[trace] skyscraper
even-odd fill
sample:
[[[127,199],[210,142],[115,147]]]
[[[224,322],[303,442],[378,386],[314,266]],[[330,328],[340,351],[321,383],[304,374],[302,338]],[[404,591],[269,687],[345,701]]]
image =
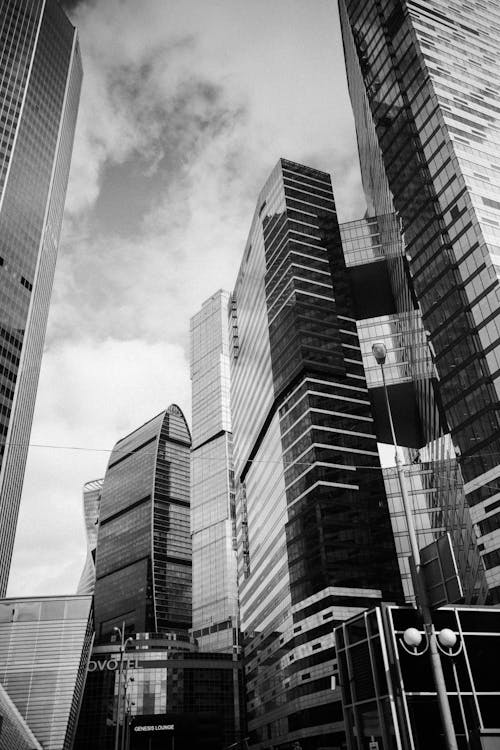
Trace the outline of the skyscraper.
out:
[[[366,218],[340,225],[344,256],[350,278],[360,344],[378,441],[383,443],[392,442],[381,369],[373,357],[372,345],[381,339],[387,344],[387,355],[384,372],[394,423],[397,442],[404,447],[408,462],[405,472],[413,503],[420,545],[424,546],[449,531],[466,603],[485,602],[488,587],[469,508],[465,499],[462,477],[440,405],[437,375],[422,318],[408,279],[407,266],[399,223],[394,213]],[[388,469],[384,474],[386,488],[405,594],[407,601],[414,601],[409,562],[410,547],[406,526],[402,521],[403,511],[397,478]]]
[[[235,539],[235,504],[232,459],[232,443],[230,405],[229,336],[228,320],[231,304],[229,292],[218,291],[203,304],[201,309],[191,320],[192,438],[191,469],[191,526],[193,553],[193,634],[204,650],[233,652],[237,642],[238,610]]]
[[[334,746],[343,740],[342,717],[338,693],[332,692],[331,677],[334,671],[333,625],[381,599],[402,600],[400,580],[356,326],[352,297],[344,260],[330,178],[326,173],[281,159],[275,167],[259,197],[233,296],[231,380],[231,400],[237,504],[238,572],[242,630],[244,634],[250,743],[262,748],[309,737],[311,747]]]
[[[202,642],[216,645],[220,654],[198,649],[198,643],[189,633],[192,620],[192,563],[190,525],[190,433],[182,412],[175,404],[170,407],[119,441],[112,451],[104,480],[86,484],[84,489],[86,514],[90,531],[98,514],[99,518],[95,555],[95,638],[75,747],[108,750],[114,748],[118,731],[120,746],[141,746],[140,737],[149,741],[148,747],[165,747],[165,741],[180,750],[228,747],[245,735],[242,720],[242,663],[233,653],[231,612],[223,596],[218,599],[218,609],[209,602],[215,627]],[[214,454],[203,452],[209,473],[219,489],[217,462],[212,474]],[[167,737],[161,734],[146,735],[148,723],[169,728]],[[114,628],[121,628],[125,625],[123,653]],[[208,493],[213,489],[212,480],[205,475]],[[226,454],[223,464],[223,473],[228,484]],[[218,592],[216,585],[208,591],[211,598]],[[223,305],[219,309],[219,320],[224,318]],[[82,585],[93,577],[82,576]],[[216,440],[215,457],[220,457]],[[200,498],[200,487],[194,494]],[[90,535],[90,550],[94,546]]]
[[[494,0],[471,1],[415,0],[339,0],[349,88],[355,117],[364,188],[371,215],[398,212],[404,237],[409,278],[434,355],[434,363],[439,377],[438,392],[465,480],[465,490],[482,553],[491,601],[500,602],[500,342],[499,319],[500,297],[500,201],[499,120],[497,102],[500,11]]]
[[[81,62],[76,32],[55,0],[2,0],[0,6],[0,376],[0,597],[5,595],[13,546],[50,298],[63,212],[82,77]]]
[[[103,480],[99,479],[85,483],[83,490],[83,508],[87,539],[87,553],[83,571],[81,575],[77,590],[77,594],[93,594],[95,585],[95,561],[100,501]]]
[[[178,632],[186,634],[191,624],[191,591],[190,486],[190,433],[182,412],[175,404],[171,406],[119,441],[112,451],[104,479],[101,494],[96,559],[95,608],[95,628],[98,639],[108,635],[124,621],[127,631],[145,633]]]

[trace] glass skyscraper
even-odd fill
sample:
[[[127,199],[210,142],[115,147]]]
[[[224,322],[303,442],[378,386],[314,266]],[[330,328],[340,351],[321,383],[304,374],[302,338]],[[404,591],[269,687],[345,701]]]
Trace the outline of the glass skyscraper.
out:
[[[93,594],[95,585],[95,561],[100,501],[103,479],[99,479],[85,483],[83,490],[83,508],[87,539],[87,553],[83,571],[81,575],[77,590],[77,594]]]
[[[228,747],[244,736],[242,722],[242,665],[233,649],[233,621],[235,602],[221,596],[215,604],[211,600],[221,588],[216,580],[201,605],[210,607],[209,633],[200,633],[200,644],[189,632],[192,622],[192,549],[190,529],[190,459],[191,437],[183,413],[174,404],[121,440],[112,451],[104,480],[87,483],[84,489],[85,512],[90,532],[98,516],[98,529],[95,550],[95,638],[75,747],[112,750],[118,731],[120,747],[142,747],[137,722],[176,725],[166,743],[182,750]],[[205,481],[209,507],[213,511],[214,488],[222,488],[218,470],[220,466],[225,483],[221,505],[229,501],[228,453],[224,454],[222,465],[212,457],[222,458],[216,438],[214,453],[203,450],[204,438],[199,439],[204,463],[196,474],[194,495],[199,501]],[[208,545],[208,557],[204,545],[198,546],[200,589],[204,583],[205,564],[210,577],[227,574],[216,555],[221,549],[216,541],[214,550]],[[205,353],[217,359],[217,335],[208,338]],[[121,642],[113,629],[125,625],[125,654],[120,652]],[[151,736],[151,748],[165,746],[165,736]],[[92,566],[87,567],[80,584],[92,583]],[[201,378],[209,392],[216,380],[210,375]],[[223,294],[218,319],[227,321]],[[209,412],[214,402],[200,395],[200,403],[206,403]],[[208,651],[208,643],[214,647],[221,654]],[[223,356],[221,373],[228,370]],[[199,522],[208,520],[202,509]],[[123,675],[119,666],[123,655]],[[211,427],[205,437],[212,438]],[[234,553],[229,532],[230,550]]]
[[[416,305],[409,277],[399,222],[395,213],[373,216],[340,225],[344,256],[348,269],[356,312],[359,340],[378,440],[383,443],[392,442],[381,369],[373,357],[372,344],[383,339],[387,347],[387,356],[384,370],[397,441],[404,449],[407,460],[405,473],[411,493],[421,547],[446,532],[450,533],[466,603],[485,602],[488,587],[469,508],[465,499],[462,476],[440,404],[438,378],[420,309]],[[414,594],[409,571],[409,541],[396,479],[388,470],[384,474],[406,600],[413,603]]]
[[[235,469],[239,592],[244,643],[250,745],[260,748],[308,738],[308,747],[334,746],[343,742],[342,713],[338,692],[332,691],[331,677],[334,673],[333,625],[383,598],[396,602],[403,597],[358,336],[350,284],[346,269],[330,179],[326,173],[281,159],[261,192],[233,295],[232,316],[231,400]]]
[[[432,349],[443,413],[458,453],[468,502],[484,564],[491,601],[500,602],[500,333],[499,329],[500,215],[500,162],[498,155],[500,136],[497,96],[499,75],[500,9],[494,0],[381,0],[339,0],[347,73],[356,126],[363,181],[370,215],[398,214],[404,238],[409,281]]]
[[[191,320],[192,438],[191,467],[191,527],[193,551],[193,634],[203,650],[232,652],[237,649],[238,605],[235,540],[235,506],[230,405],[229,334],[228,320],[231,308],[231,299],[228,292],[218,291],[203,304],[201,309]]]
[[[0,6],[0,410],[0,596],[5,595],[13,546],[49,305],[63,212],[82,77],[82,69],[76,32],[55,0],[2,0]]]
[[[111,454],[101,492],[96,558],[95,609],[95,628],[98,639],[113,633],[113,627],[124,623],[128,632],[174,632],[186,633],[191,624],[192,569],[190,527],[190,432],[181,410],[176,405],[172,405],[130,434],[117,442]]]

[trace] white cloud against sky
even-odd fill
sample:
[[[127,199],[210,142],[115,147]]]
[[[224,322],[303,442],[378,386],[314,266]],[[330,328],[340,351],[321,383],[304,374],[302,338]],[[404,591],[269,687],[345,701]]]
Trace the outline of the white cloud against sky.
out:
[[[9,594],[73,592],[86,554],[80,491],[85,482],[103,476],[109,453],[116,441],[173,402],[178,403],[190,420],[189,319],[217,288],[232,288],[259,192],[280,155],[331,172],[341,220],[359,217],[364,210],[356,161],[354,131],[346,89],[336,0],[140,0],[99,0],[76,4],[70,14],[79,31],[84,68],[84,80],[67,202],[31,443],[86,449],[30,448]]]

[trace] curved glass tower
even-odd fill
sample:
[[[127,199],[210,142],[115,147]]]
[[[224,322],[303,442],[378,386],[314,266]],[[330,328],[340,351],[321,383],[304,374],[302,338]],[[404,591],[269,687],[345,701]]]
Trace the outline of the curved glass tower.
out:
[[[103,479],[99,479],[85,483],[83,490],[83,507],[87,538],[87,555],[77,590],[77,594],[93,594],[95,585],[95,561],[100,501]]]
[[[41,360],[64,205],[82,78],[82,70],[76,32],[55,0],[3,0],[0,4],[0,597],[5,595],[13,546]]]
[[[97,541],[95,599],[95,628],[98,639],[110,633],[124,622],[127,630],[137,632],[185,632],[191,625],[192,572],[190,526],[190,458],[191,436],[184,415],[176,405],[172,405],[133,432],[117,442],[110,457],[101,492],[99,525]]]

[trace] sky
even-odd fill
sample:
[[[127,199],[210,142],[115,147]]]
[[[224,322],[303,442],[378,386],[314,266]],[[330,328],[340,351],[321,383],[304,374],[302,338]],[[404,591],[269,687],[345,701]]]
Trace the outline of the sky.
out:
[[[174,402],[179,405],[190,422],[189,321],[209,296],[221,288],[232,289],[261,187],[280,156],[331,172],[339,217],[344,222],[364,215],[352,116],[347,94],[336,0],[110,0],[85,0],[64,5],[79,34],[85,72],[67,198],[8,594],[14,596],[74,593],[84,563],[86,544],[82,505],[82,484],[103,476],[114,443]]]

